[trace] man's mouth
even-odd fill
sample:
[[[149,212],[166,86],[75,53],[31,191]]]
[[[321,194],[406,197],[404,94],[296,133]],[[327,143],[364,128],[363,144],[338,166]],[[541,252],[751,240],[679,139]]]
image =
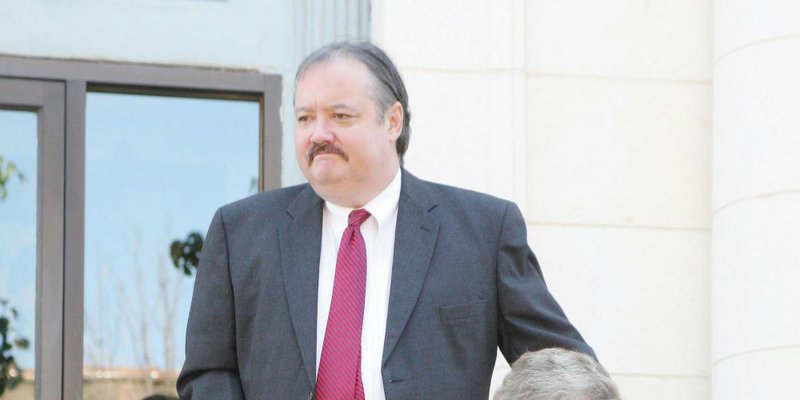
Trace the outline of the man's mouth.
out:
[[[308,151],[308,161],[310,165],[316,156],[322,154],[330,154],[337,155],[344,159],[345,161],[349,161],[349,158],[344,151],[340,148],[334,145],[330,144],[318,144],[314,143]]]

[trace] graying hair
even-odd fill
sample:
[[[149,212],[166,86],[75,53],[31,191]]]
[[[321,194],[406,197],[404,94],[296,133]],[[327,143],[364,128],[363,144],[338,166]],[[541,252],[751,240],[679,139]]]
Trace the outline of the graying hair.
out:
[[[403,111],[403,124],[401,132],[396,142],[396,148],[401,164],[408,146],[410,135],[410,113],[408,107],[408,96],[402,79],[395,65],[382,49],[368,42],[338,42],[321,47],[310,54],[299,65],[295,78],[295,85],[306,72],[313,66],[338,57],[346,57],[360,62],[367,67],[374,79],[373,92],[373,97],[378,109],[379,123],[383,123],[386,111],[397,101],[401,104]]]
[[[511,372],[505,377],[502,387],[495,393],[494,400],[620,400],[620,395],[616,386],[605,369],[590,356],[573,351],[557,348],[551,348],[523,354],[517,361],[513,363]]]

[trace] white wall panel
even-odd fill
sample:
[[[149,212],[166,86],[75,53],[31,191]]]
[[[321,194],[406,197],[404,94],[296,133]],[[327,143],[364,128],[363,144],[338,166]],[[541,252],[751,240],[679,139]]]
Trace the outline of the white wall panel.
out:
[[[410,97],[411,123],[412,130],[406,165],[410,171],[425,179],[477,190],[513,200],[518,179],[515,169],[515,160],[519,146],[516,141],[521,135],[515,134],[514,117],[514,73],[455,73],[405,70],[404,77]]]
[[[528,217],[537,222],[614,225],[702,228],[709,227],[710,165],[709,85],[705,84],[573,78],[565,77],[540,77],[533,75],[528,78],[527,116],[528,120],[527,147]]]
[[[721,361],[714,366],[712,382],[713,388],[713,400],[754,400],[777,399],[794,399],[800,391],[800,382],[797,378],[798,365],[800,365],[800,347],[796,346],[792,348],[782,348],[745,354]]]
[[[557,1],[543,0],[527,0],[527,70],[533,72],[681,80],[706,80],[710,78],[711,27],[710,0],[614,0],[608,1],[574,0]]]
[[[718,360],[743,352],[781,346],[800,346],[800,318],[798,314],[800,295],[797,285],[800,280],[800,249],[798,242],[800,235],[800,190],[792,193],[743,202],[718,211],[715,217],[713,240],[715,265],[713,287],[714,322],[713,359]]]
[[[708,375],[710,324],[709,272],[709,232],[664,229],[610,228],[578,226],[546,226],[533,224],[529,229],[529,242],[539,260],[548,286],[567,314],[596,352],[599,358],[612,373],[702,377]]]
[[[747,48],[733,54],[720,61],[715,70],[714,107],[714,181],[713,208],[717,209],[743,198],[792,190],[800,190],[800,98],[800,42],[798,37],[793,39],[771,42]]]
[[[620,375],[612,373],[612,377],[618,385],[621,393],[622,399],[629,400],[643,399],[650,400],[708,400],[710,397],[710,383],[707,378],[685,377],[670,377],[636,376]]]
[[[378,8],[384,29],[380,32],[381,43],[389,49],[401,68],[418,68],[460,70],[522,68],[523,58],[520,52],[525,37],[521,19],[523,4],[521,0],[496,1],[482,0],[448,0],[438,1],[416,0],[383,0]]]
[[[800,19],[800,2],[793,0],[727,0],[715,2],[714,13],[714,59],[718,60],[723,56],[744,46],[752,45],[764,41],[773,41],[800,34],[800,27],[798,23]]]
[[[800,231],[800,151],[800,80],[796,71],[800,70],[800,3],[784,0],[732,0],[715,3],[715,39],[713,163],[712,239],[713,249],[712,398],[716,400],[753,400],[795,397],[800,389],[796,374],[800,367],[800,327],[796,306],[800,301],[796,285],[800,255],[797,244]]]

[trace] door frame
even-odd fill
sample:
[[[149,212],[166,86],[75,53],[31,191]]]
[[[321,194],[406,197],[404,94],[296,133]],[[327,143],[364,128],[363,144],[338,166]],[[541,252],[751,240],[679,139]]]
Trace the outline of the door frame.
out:
[[[281,97],[281,76],[249,70],[50,59],[0,55],[0,106],[38,111],[39,115],[39,165],[37,241],[36,383],[36,399],[83,399],[83,389],[85,160],[85,117],[87,91],[259,101],[260,106],[259,137],[259,170],[258,189],[262,191],[281,187],[282,126],[280,117]]]

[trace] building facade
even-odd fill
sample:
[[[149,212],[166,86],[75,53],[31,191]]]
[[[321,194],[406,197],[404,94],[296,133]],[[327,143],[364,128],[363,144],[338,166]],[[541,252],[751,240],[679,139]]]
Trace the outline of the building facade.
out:
[[[301,183],[293,152],[293,72],[303,56],[323,43],[346,39],[369,39],[385,48],[398,65],[409,89],[413,133],[405,167],[422,178],[482,191],[518,202],[526,217],[529,236],[551,290],[617,382],[625,399],[753,400],[791,397],[800,387],[792,376],[800,367],[800,320],[794,311],[800,295],[793,287],[800,269],[800,123],[800,4],[786,0],[665,1],[419,0],[85,0],[70,2],[0,0],[0,136],[1,173],[11,161],[28,179],[9,175],[7,199],[0,203],[0,227],[16,240],[15,257],[0,255],[0,298],[13,297],[20,310],[17,331],[34,342],[29,350],[15,349],[20,365],[64,384],[39,384],[38,398],[77,398],[88,393],[83,371],[138,369],[159,371],[159,382],[182,361],[182,332],[187,304],[192,278],[171,265],[170,243],[189,243],[192,232],[204,231],[215,207],[258,189]],[[158,224],[138,222],[112,206],[131,199],[157,217]],[[499,356],[494,383],[499,384],[508,367]],[[39,139],[24,140],[12,135],[12,126]],[[41,332],[42,325],[52,324],[59,334]],[[40,367],[57,359],[64,367]],[[35,99],[21,99],[32,92],[43,93]],[[123,315],[115,320],[97,315]]]

